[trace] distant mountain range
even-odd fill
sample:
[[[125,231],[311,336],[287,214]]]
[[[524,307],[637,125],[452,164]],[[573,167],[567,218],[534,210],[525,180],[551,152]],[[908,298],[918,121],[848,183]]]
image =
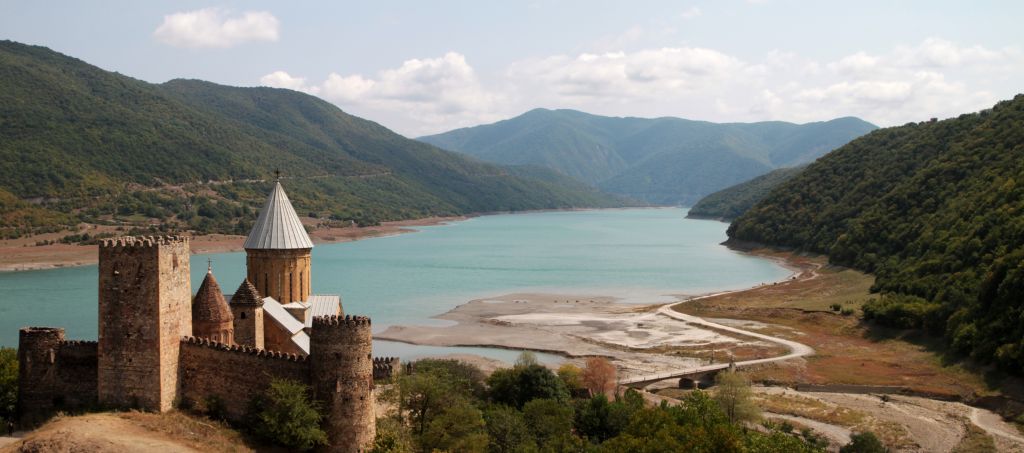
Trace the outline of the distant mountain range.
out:
[[[777,187],[733,222],[728,231],[731,240],[750,241],[827,254],[832,262],[872,272],[877,276],[874,289],[884,295],[864,306],[865,318],[898,328],[922,328],[946,337],[952,347],[982,362],[993,362],[1018,375],[1024,370],[1024,128],[1024,94],[1000,103],[990,109],[948,120],[917,123],[875,131],[823,157]]]
[[[619,206],[622,200],[540,167],[508,167],[486,163],[400,136],[375,123],[348,114],[316,97],[284,89],[227,87],[197,80],[175,80],[162,84],[152,84],[104,70],[45,48],[3,40],[0,44],[0,198],[0,237],[56,229],[81,221],[149,224],[155,221],[197,231],[244,232],[269,187],[267,182],[276,169],[282,170],[286,187],[300,213],[365,224],[426,216],[552,208]]]
[[[653,119],[606,117],[570,110],[535,109],[517,117],[491,124],[454,130],[417,139],[424,142],[500,164],[530,164],[548,167],[610,192],[658,204],[689,206],[706,195],[766,173],[776,168],[797,166],[811,161],[863,134],[875,130],[876,126],[856,118],[849,117],[801,125],[783,122],[737,123],[715,123],[666,117]]]

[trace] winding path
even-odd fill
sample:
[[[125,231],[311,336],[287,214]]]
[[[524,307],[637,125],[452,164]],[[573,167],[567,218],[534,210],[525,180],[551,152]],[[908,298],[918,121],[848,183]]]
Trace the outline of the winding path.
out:
[[[759,339],[782,345],[788,348],[790,352],[780,356],[742,361],[733,363],[738,368],[753,365],[782,361],[814,354],[814,349],[801,343],[720,324],[708,321],[698,317],[681,313],[672,309],[676,304],[669,304],[659,308],[657,313],[691,324],[703,326]],[[730,363],[718,363],[701,366],[681,369],[663,373],[631,376],[620,381],[620,383],[626,385],[652,382],[695,374],[724,369],[729,367]]]

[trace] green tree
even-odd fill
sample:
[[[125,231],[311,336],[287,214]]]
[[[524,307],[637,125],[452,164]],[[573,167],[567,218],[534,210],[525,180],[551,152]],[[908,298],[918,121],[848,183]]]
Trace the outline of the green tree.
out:
[[[317,404],[309,398],[309,387],[297,381],[285,379],[274,379],[261,402],[257,404],[258,410],[257,416],[260,424],[256,432],[263,433],[265,437],[284,446],[298,450],[308,450],[327,444],[327,435],[320,427],[321,415]]]
[[[414,451],[412,439],[408,427],[395,417],[379,417],[376,422],[376,434],[371,453],[411,453]]]
[[[487,380],[491,401],[519,408],[533,399],[555,399],[561,401],[568,401],[569,395],[564,383],[550,369],[538,364],[531,364],[524,366],[517,366],[510,369],[498,369]]]
[[[731,423],[754,421],[760,418],[760,410],[752,402],[752,394],[749,381],[744,374],[734,371],[724,370],[717,374],[714,398],[719,404]]]
[[[0,422],[5,422],[14,418],[17,399],[18,373],[18,367],[17,350],[12,348],[0,347]]]
[[[889,451],[873,433],[865,431],[851,435],[851,442],[840,448],[840,453],[886,453]]]
[[[616,436],[622,431],[629,422],[630,413],[626,405],[621,402],[609,402],[605,394],[598,394],[590,399],[581,402],[576,412],[576,418],[575,427],[579,433],[593,443],[599,443]]]
[[[460,399],[450,401],[445,410],[432,419],[420,437],[421,451],[434,451],[434,450],[471,453],[487,451],[488,439],[485,423],[481,411],[465,400]]]
[[[550,445],[561,439],[572,436],[572,431],[574,420],[574,412],[572,406],[568,405],[563,402],[553,399],[535,399],[525,404],[522,411],[527,425],[535,437],[539,446]]]
[[[523,413],[504,405],[491,407],[483,413],[489,439],[488,451],[502,453],[534,451],[536,441],[524,418]]]

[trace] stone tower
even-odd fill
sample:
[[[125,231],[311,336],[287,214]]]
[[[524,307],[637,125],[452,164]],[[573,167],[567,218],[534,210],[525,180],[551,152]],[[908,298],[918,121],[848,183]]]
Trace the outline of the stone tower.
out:
[[[128,237],[103,241],[99,248],[98,400],[101,405],[124,408],[134,407],[152,411],[170,410],[179,393],[179,348],[181,337],[192,335],[191,314],[191,294],[188,238],[172,237]]]
[[[311,249],[313,245],[279,181],[274,186],[265,203],[254,226],[244,244],[247,255],[247,279],[255,285],[260,294],[274,298],[283,305],[295,301],[305,301],[310,294]]]
[[[248,279],[244,279],[230,301],[230,307],[233,315],[234,331],[234,339],[236,344],[260,349],[264,349],[264,321],[263,300],[254,286]]]
[[[375,436],[375,421],[373,389],[372,333],[370,319],[366,317],[340,316],[314,317],[310,342],[310,357],[312,365],[312,384],[315,397],[324,404],[324,426],[332,451],[353,452],[367,451]]]
[[[192,336],[209,339],[226,344],[234,344],[234,336],[233,315],[213,274],[212,269],[208,267],[208,271],[192,303]]]
[[[29,327],[21,329],[19,333],[18,357],[20,366],[18,370],[19,374],[19,383],[17,403],[17,413],[21,415],[21,422],[27,426],[39,421],[35,414],[40,413],[46,414],[53,410],[55,405],[53,399],[53,377],[56,360],[56,355],[61,343],[64,339],[64,328]],[[22,385],[30,382],[34,385]]]

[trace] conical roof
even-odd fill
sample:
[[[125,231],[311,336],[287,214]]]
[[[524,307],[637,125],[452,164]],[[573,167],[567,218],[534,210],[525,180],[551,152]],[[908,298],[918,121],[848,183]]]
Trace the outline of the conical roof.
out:
[[[244,244],[244,249],[307,249],[312,248],[313,244],[300,221],[293,207],[279,182],[276,182],[274,187],[261,211],[257,220]]]
[[[221,290],[211,271],[209,270],[192,302],[192,317],[193,321],[226,322],[231,322],[233,317]]]
[[[254,285],[246,277],[233,296],[230,303],[232,305],[263,305],[263,300]]]

